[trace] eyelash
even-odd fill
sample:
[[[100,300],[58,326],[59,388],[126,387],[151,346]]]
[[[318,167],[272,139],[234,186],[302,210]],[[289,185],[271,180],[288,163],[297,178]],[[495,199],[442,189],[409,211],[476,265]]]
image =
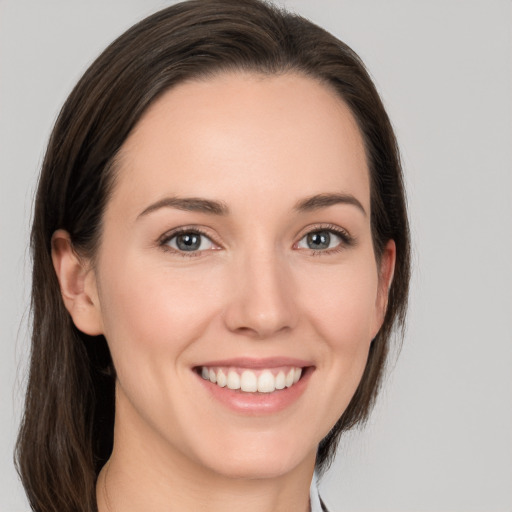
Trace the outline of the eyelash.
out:
[[[336,254],[348,248],[353,247],[356,243],[356,239],[345,230],[336,225],[328,224],[321,224],[319,225],[309,226],[306,232],[301,235],[299,241],[294,244],[295,246],[305,237],[311,234],[321,232],[326,232],[337,235],[342,241],[336,246],[330,249],[317,250],[309,249],[311,256],[318,256]]]
[[[309,227],[307,231],[300,236],[299,241],[294,244],[294,247],[305,237],[311,234],[324,231],[336,235],[342,240],[336,247],[329,249],[317,250],[309,249],[311,256],[316,256],[334,254],[338,253],[356,244],[356,239],[345,230],[337,226],[331,224],[325,225],[317,225]],[[218,245],[207,232],[195,226],[185,226],[166,233],[158,239],[158,244],[161,249],[167,252],[171,252],[185,258],[202,256],[203,251],[200,250],[187,252],[174,249],[168,245],[172,239],[182,234],[194,234],[203,236],[210,240],[214,245]],[[308,250],[306,249],[298,249],[301,250]]]
[[[200,228],[193,226],[184,226],[166,233],[159,238],[158,243],[162,250],[173,253],[186,258],[191,257],[197,257],[201,256],[203,251],[189,251],[191,252],[181,251],[177,250],[167,245],[172,239],[182,234],[195,234],[203,236],[210,240],[212,244],[219,245],[214,241],[210,235]]]

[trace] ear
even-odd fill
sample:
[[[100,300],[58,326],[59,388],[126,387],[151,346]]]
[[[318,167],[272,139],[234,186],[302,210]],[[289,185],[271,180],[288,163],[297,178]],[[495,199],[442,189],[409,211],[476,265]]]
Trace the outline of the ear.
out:
[[[389,240],[384,249],[381,256],[379,269],[378,287],[375,308],[375,316],[372,328],[372,335],[371,339],[374,339],[383,324],[387,309],[390,288],[393,280],[396,258],[396,246],[394,240]]]
[[[63,230],[57,230],[52,237],[52,261],[59,283],[64,304],[71,316],[75,325],[80,331],[92,336],[102,334],[103,328],[95,274],[89,263],[80,258],[74,250],[72,246],[69,234]]]

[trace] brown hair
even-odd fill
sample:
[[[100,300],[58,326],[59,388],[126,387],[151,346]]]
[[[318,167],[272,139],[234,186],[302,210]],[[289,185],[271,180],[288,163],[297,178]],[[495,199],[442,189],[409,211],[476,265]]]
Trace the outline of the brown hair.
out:
[[[33,260],[32,307],[33,317],[31,362],[24,414],[17,445],[17,466],[33,509],[39,512],[96,511],[95,490],[96,477],[112,451],[113,434],[115,373],[104,336],[89,337],[77,330],[63,304],[51,257],[51,238],[56,229],[67,229],[76,253],[92,257],[100,240],[102,215],[115,179],[114,162],[120,148],[150,103],[177,83],[230,70],[243,70],[274,74],[293,70],[330,86],[351,109],[364,139],[370,173],[372,235],[377,261],[388,240],[394,239],[398,256],[384,324],[372,343],[364,375],[349,406],[318,448],[317,469],[324,470],[332,460],[341,433],[366,419],[380,386],[393,326],[404,324],[409,280],[409,233],[399,154],[390,122],[373,84],[360,59],[348,46],[307,20],[257,0],[193,0],[171,6],[138,23],[113,42],[87,70],[63,106],[48,144],[38,187],[31,237]]]

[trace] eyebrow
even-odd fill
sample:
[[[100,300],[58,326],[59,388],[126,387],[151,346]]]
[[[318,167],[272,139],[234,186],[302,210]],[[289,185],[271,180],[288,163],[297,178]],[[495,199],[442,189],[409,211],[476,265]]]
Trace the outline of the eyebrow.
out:
[[[149,206],[138,215],[138,219],[162,208],[172,208],[187,211],[199,212],[217,215],[227,215],[229,210],[226,204],[220,201],[198,198],[193,198],[167,197],[154,203]]]
[[[338,204],[347,204],[357,207],[366,217],[367,213],[360,201],[357,198],[350,194],[340,193],[326,193],[324,194],[320,194],[314,195],[299,201],[295,206],[295,210],[302,212],[311,211],[327,207]]]
[[[220,201],[201,198],[194,198],[166,197],[152,204],[145,209],[138,215],[137,219],[145,216],[161,208],[173,208],[186,211],[191,211],[224,216],[229,214],[229,208],[224,202]],[[311,196],[297,202],[294,209],[300,212],[304,212],[316,210],[338,204],[347,204],[355,206],[366,216],[366,212],[360,201],[350,194],[334,193],[325,193]]]

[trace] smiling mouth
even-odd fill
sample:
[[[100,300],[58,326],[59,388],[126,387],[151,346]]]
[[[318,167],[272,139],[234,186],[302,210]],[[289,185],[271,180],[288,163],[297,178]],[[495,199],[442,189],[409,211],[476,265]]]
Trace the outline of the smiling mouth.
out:
[[[253,369],[234,367],[214,367],[202,366],[196,368],[196,372],[204,379],[221,388],[227,388],[231,390],[246,393],[271,393],[293,387],[301,378],[307,368],[287,366],[268,368]]]

